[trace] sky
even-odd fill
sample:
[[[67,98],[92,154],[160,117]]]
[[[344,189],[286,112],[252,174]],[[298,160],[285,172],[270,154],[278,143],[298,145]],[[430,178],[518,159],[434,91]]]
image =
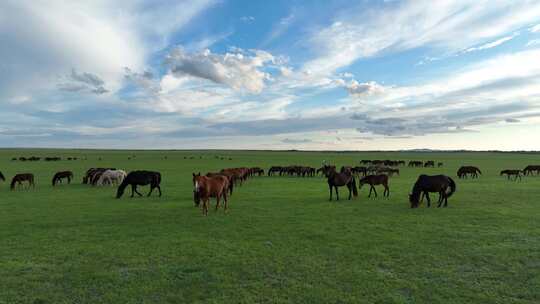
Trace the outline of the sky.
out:
[[[540,1],[458,1],[332,1],[152,0],[108,1],[4,0],[0,2],[0,147],[126,148],[149,149],[266,149],[356,150],[445,149],[500,150],[540,150]]]

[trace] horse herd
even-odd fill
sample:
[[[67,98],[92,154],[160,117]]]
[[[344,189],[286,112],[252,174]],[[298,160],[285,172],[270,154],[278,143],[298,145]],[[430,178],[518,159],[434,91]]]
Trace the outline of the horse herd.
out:
[[[268,176],[287,176],[312,177],[321,174],[325,177],[329,188],[329,200],[333,201],[333,193],[339,201],[338,187],[347,187],[349,191],[348,199],[358,196],[358,190],[365,185],[370,185],[369,198],[373,194],[377,196],[376,186],[380,185],[384,187],[383,197],[390,197],[389,178],[395,174],[399,175],[399,170],[396,166],[405,165],[405,161],[373,161],[363,160],[359,163],[370,165],[366,167],[358,166],[344,166],[338,171],[334,165],[325,165],[319,168],[298,165],[288,166],[273,166],[267,171]],[[235,186],[242,185],[249,177],[265,175],[265,170],[259,167],[224,168],[218,172],[209,172],[204,175],[192,173],[194,205],[200,206],[204,215],[208,214],[210,197],[216,198],[216,210],[219,209],[221,200],[223,200],[224,211],[228,211],[228,201],[234,190]],[[131,198],[136,194],[142,196],[137,190],[137,186],[150,185],[149,197],[156,188],[161,197],[161,173],[154,171],[138,170],[127,173],[123,170],[114,168],[89,168],[83,176],[82,183],[94,186],[118,186],[115,198],[121,198],[127,187],[131,185]],[[409,196],[410,208],[417,208],[423,200],[427,199],[427,208],[432,204],[428,193],[439,193],[438,207],[448,206],[448,198],[456,192],[456,183],[451,177],[444,175],[437,175],[429,176],[422,173],[416,181]],[[508,179],[521,180],[522,176],[535,175],[540,175],[540,165],[529,165],[522,170],[516,169],[509,169],[500,171],[500,176],[506,175]],[[20,173],[13,177],[9,188],[14,191],[17,185],[22,187],[23,183],[28,183],[28,187],[36,187],[33,173]],[[481,170],[474,166],[461,166],[456,173],[459,179],[471,178],[476,179],[482,174]],[[53,175],[52,187],[66,180],[69,185],[74,176],[72,171],[60,171]],[[435,161],[409,161],[408,167],[435,167]],[[6,181],[5,177],[0,171],[0,181]],[[443,166],[439,161],[436,166]]]

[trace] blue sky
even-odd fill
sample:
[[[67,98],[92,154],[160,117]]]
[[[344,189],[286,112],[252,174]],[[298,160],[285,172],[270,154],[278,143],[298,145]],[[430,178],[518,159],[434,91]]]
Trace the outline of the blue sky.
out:
[[[535,136],[540,126],[540,1],[238,1],[212,0],[176,1],[7,1],[0,4],[0,147],[147,148],[193,148],[354,150],[431,148],[436,149],[459,149],[540,150],[540,143]]]

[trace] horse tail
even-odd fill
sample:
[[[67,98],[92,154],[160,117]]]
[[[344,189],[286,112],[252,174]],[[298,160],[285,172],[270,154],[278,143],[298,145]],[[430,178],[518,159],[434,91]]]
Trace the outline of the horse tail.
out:
[[[230,179],[228,179],[229,185],[229,187],[230,195],[234,194],[233,193],[234,187],[234,183],[232,178]]]
[[[0,173],[0,180],[6,181],[5,180],[5,178],[3,174],[2,173],[1,171]]]
[[[55,186],[56,182],[56,177],[57,177],[56,173],[53,177],[52,182],[52,186]]]
[[[16,182],[17,182],[16,178],[13,178],[10,185],[10,190],[14,190]]]
[[[449,177],[448,177],[450,189],[450,190],[449,194],[448,192],[446,197],[449,198],[454,192],[455,194],[456,189],[456,185],[453,179]]]
[[[356,184],[356,180],[354,176],[352,178],[352,188],[354,197],[357,197],[358,196],[358,192]]]

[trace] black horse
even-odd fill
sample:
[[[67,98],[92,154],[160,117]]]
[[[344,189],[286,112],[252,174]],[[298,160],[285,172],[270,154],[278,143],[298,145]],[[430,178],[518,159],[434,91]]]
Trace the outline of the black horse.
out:
[[[409,196],[409,200],[412,208],[416,208],[419,206],[421,193],[426,197],[428,203],[426,207],[430,207],[430,203],[429,192],[435,192],[439,193],[438,207],[442,207],[441,206],[444,200],[444,207],[447,207],[448,202],[448,198],[456,191],[456,185],[452,178],[444,175],[438,175],[432,176],[424,175],[420,175],[417,180],[413,187],[412,192]],[[450,189],[450,192],[447,190]]]
[[[513,176],[515,181],[519,178],[520,182],[522,178],[521,175],[522,171],[521,170],[511,169],[506,169],[508,170],[503,170],[500,172],[500,176],[505,175],[507,175],[507,179],[510,180],[511,176]]]
[[[5,178],[3,174],[2,173],[1,171],[0,174],[0,180],[5,181]]]
[[[458,178],[467,178],[469,174],[472,178],[478,178],[478,174],[482,174],[482,173],[478,167],[472,166],[463,166],[458,169],[457,174]]]
[[[123,181],[118,188],[116,198],[120,198],[123,194],[125,189],[130,184],[132,189],[131,197],[133,197],[135,193],[142,197],[142,194],[137,191],[137,185],[142,185],[142,186],[150,184],[150,190],[147,196],[150,196],[154,188],[158,188],[160,198],[162,194],[160,187],[161,175],[159,172],[140,170],[142,171],[133,171],[129,173]]]
[[[52,182],[52,186],[55,186],[58,182],[62,183],[62,179],[66,179],[68,180],[68,184],[70,184],[71,180],[73,177],[73,173],[70,171],[60,171],[62,172],[57,172],[53,177]]]
[[[333,188],[335,188],[336,195],[336,199],[339,200],[338,187],[347,186],[349,191],[349,195],[348,199],[351,200],[352,196],[357,197],[358,191],[356,185],[356,180],[353,174],[348,170],[344,172],[337,173],[334,166],[334,170],[329,170],[324,174],[326,175],[330,193],[330,197],[329,200],[332,201],[332,196]]]

